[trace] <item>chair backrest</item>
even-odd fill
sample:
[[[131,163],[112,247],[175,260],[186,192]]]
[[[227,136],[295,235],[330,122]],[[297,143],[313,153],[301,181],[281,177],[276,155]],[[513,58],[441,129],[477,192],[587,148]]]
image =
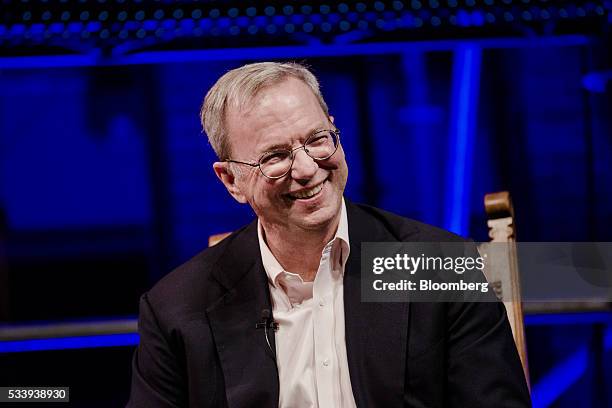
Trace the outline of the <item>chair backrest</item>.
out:
[[[514,339],[528,384],[529,378],[526,342],[524,329],[520,282],[518,267],[516,245],[516,233],[514,221],[514,211],[510,196],[507,191],[485,194],[484,204],[488,219],[489,236],[495,248],[486,243],[481,245],[479,249],[483,256],[487,255],[485,274],[488,281],[493,287],[497,295],[503,302],[506,308]]]
[[[224,239],[230,235],[231,235],[231,232],[227,232],[223,233],[216,234],[209,236],[208,242],[208,246],[211,247],[217,244]]]

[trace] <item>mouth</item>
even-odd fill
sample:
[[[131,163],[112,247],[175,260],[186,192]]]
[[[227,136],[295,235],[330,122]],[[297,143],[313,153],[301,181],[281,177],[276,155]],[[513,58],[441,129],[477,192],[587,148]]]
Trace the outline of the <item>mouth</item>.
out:
[[[287,194],[287,196],[293,200],[306,200],[314,197],[320,194],[323,188],[323,186],[326,180],[317,185],[309,189]]]

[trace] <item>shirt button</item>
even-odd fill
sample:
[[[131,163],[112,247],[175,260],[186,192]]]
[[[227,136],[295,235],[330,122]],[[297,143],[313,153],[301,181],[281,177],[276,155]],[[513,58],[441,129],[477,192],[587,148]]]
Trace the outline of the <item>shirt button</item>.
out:
[[[328,367],[330,363],[329,359],[324,359],[326,360],[323,360],[322,364],[324,365],[322,366]]]
[[[325,305],[325,302],[322,300],[319,301],[319,306],[322,307],[326,306]]]

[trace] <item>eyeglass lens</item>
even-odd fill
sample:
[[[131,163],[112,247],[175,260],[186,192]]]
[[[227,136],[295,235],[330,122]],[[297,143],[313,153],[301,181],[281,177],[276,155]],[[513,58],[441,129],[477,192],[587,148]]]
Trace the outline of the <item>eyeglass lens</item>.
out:
[[[336,133],[332,131],[322,131],[314,134],[305,142],[305,152],[312,158],[316,160],[323,160],[332,156],[336,151],[338,144],[338,137]],[[287,174],[292,166],[294,151],[284,150],[270,152],[264,155],[259,162],[262,173],[266,176],[272,178],[277,178]]]

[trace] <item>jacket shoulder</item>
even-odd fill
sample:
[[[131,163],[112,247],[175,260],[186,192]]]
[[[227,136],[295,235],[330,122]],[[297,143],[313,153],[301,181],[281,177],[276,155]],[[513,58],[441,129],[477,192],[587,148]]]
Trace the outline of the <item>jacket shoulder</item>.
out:
[[[363,204],[350,203],[351,211],[358,216],[354,217],[358,220],[364,217],[368,217],[374,220],[378,227],[384,229],[399,241],[443,242],[464,242],[468,241],[467,239],[444,229],[396,214],[379,208]]]
[[[197,254],[192,258],[170,272],[161,279],[144,295],[153,309],[171,319],[190,319],[204,313],[206,309],[220,299],[226,291],[215,275],[216,266],[236,241],[246,234],[252,234],[253,222],[235,232],[214,246],[205,249]]]

